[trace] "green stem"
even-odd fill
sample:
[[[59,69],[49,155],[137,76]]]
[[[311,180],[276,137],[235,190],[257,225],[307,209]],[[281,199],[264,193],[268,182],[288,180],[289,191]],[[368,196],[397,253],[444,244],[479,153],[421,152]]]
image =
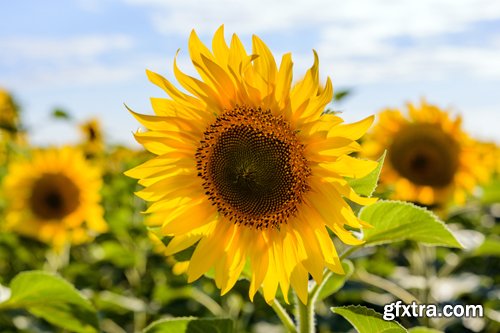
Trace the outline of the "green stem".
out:
[[[414,301],[419,304],[421,303],[416,297],[398,285],[391,281],[375,275],[368,273],[366,270],[358,268],[357,272],[353,276],[354,280],[358,280],[359,281],[376,287],[386,291],[390,293],[400,299],[404,302],[408,304]]]
[[[325,270],[323,275],[323,279],[320,285],[316,284],[312,287],[312,288],[309,293],[309,296],[310,302],[316,302],[318,296],[321,291],[326,283],[331,277],[334,273],[333,272],[329,270]]]
[[[46,261],[44,267],[45,270],[53,273],[57,273],[64,268],[69,264],[71,243],[65,243],[61,248],[55,249],[53,248],[47,251],[46,256]]]
[[[459,253],[453,260],[448,260],[448,257],[444,264],[439,270],[437,273],[438,278],[439,277],[445,277],[450,275],[463,261],[463,260],[467,258],[467,255],[463,253]]]
[[[322,283],[318,285],[319,284],[314,284],[309,293],[309,296],[310,302],[316,302],[318,296],[324,287],[326,283],[331,277],[334,273],[328,269],[324,271],[322,282]],[[342,253],[339,257],[340,261],[346,258],[351,254],[360,249],[362,248],[360,247],[350,247]]]
[[[298,333],[298,332],[293,321],[287,312],[282,306],[275,298],[271,304],[272,308],[278,316],[281,321],[287,330],[291,333]]]
[[[288,313],[279,302],[275,299],[274,298],[272,302],[270,305],[279,318],[282,323],[289,333],[298,333],[294,323],[292,319]],[[262,289],[259,288],[258,291],[264,297]],[[245,276],[249,281],[251,280],[249,276]]]
[[[340,261],[341,260],[345,259],[353,253],[362,248],[361,246],[354,246],[345,250],[339,257]]]
[[[301,329],[300,333],[311,333],[315,332],[315,324],[314,320],[315,308],[315,304],[319,295],[326,284],[327,281],[331,278],[334,273],[329,270],[325,270],[323,276],[321,284],[314,284],[309,293],[309,301],[307,306],[304,306],[299,299],[298,303],[299,323],[300,330]],[[356,251],[362,247],[350,247],[343,252],[339,257],[341,261],[346,258],[351,254]],[[307,309],[300,309],[303,307]],[[307,323],[304,321],[307,320]],[[301,318],[305,318],[304,320]]]
[[[429,282],[432,278],[436,277],[436,272],[434,268],[433,264],[436,260],[436,255],[435,248],[423,246],[419,244],[419,249],[421,254],[424,267],[423,268],[423,274],[422,274],[425,278],[426,284],[423,293],[423,302],[427,304],[432,302],[431,296],[431,292]],[[431,321],[427,316],[423,316],[422,320],[425,326],[430,327]]]
[[[216,316],[222,316],[226,315],[226,314],[223,308],[215,301],[210,297],[201,291],[196,288],[191,288],[193,289],[189,289],[189,292],[192,293],[192,298],[205,307]]]
[[[272,302],[270,305],[288,332],[293,333],[298,333],[298,332],[292,319],[288,313],[279,302],[275,299],[274,298]],[[263,292],[262,289],[258,289],[259,293],[263,296]]]
[[[297,316],[299,333],[315,333],[315,326],[314,313],[315,315],[314,306],[315,301],[309,298],[308,305],[303,304],[297,297],[296,304],[297,302]]]

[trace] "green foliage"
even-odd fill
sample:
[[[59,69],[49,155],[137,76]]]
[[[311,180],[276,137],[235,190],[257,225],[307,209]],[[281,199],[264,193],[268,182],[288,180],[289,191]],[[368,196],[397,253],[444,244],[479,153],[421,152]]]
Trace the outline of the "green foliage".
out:
[[[481,198],[481,202],[484,204],[488,204],[499,203],[500,201],[500,178],[499,180],[498,178],[493,180],[489,183],[482,187],[482,191],[483,191]]]
[[[412,240],[426,245],[437,246],[443,246],[460,248],[461,246],[452,233],[442,221],[430,211],[407,202],[391,201],[381,201],[363,208],[360,213],[360,218],[374,227],[364,229],[364,234],[365,246],[370,246],[406,240]]]
[[[121,268],[133,267],[137,260],[136,255],[123,246],[118,242],[109,240],[101,243],[100,251],[102,256],[100,259],[108,261]]]
[[[345,273],[344,275],[332,274],[328,278],[324,283],[324,285],[319,294],[317,300],[320,301],[335,293],[343,287],[345,283],[350,277],[354,271],[354,266],[351,261],[347,260],[343,260],[342,265]]]
[[[420,326],[418,327],[414,327],[408,330],[409,333],[441,333],[443,332],[435,329]]]
[[[352,94],[352,90],[350,89],[337,89],[334,94],[333,99],[334,102],[339,102],[350,96]]]
[[[370,197],[376,189],[378,181],[384,162],[386,155],[386,151],[384,151],[383,155],[378,159],[379,165],[371,172],[363,178],[355,179],[350,178],[348,181],[350,185],[356,193],[366,196]]]
[[[56,119],[66,120],[70,120],[71,118],[70,114],[66,111],[60,108],[56,108],[52,111],[51,116]]]
[[[335,307],[331,308],[331,311],[342,316],[352,324],[359,333],[404,333],[408,331],[398,323],[394,321],[385,321],[380,314],[371,309],[361,306],[347,306],[345,307]]]
[[[143,333],[203,333],[207,332],[214,333],[233,333],[233,322],[229,319],[200,319],[192,317],[185,317],[187,318],[162,319],[153,323],[143,330]]]
[[[18,131],[17,127],[5,122],[0,122],[0,130],[4,130],[11,133],[16,133]]]
[[[486,238],[480,246],[473,251],[472,255],[477,256],[500,256],[500,238],[497,236],[492,236],[487,238]]]
[[[13,279],[10,285],[11,295],[9,299],[5,302],[0,304],[0,309],[25,309],[34,315],[42,318],[55,325],[75,332],[90,333],[99,331],[97,314],[92,304],[77,291],[70,283],[55,275],[41,271],[27,271],[19,274]]]

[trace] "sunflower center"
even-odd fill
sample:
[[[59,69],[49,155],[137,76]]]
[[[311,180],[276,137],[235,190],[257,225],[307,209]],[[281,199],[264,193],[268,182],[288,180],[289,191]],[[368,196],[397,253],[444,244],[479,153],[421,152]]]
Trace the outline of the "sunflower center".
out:
[[[209,198],[221,213],[234,222],[258,228],[277,227],[296,213],[304,192],[308,189],[307,178],[310,174],[310,169],[303,155],[304,146],[299,143],[295,133],[283,118],[275,116],[268,110],[239,107],[224,113],[206,129],[201,145],[196,154],[199,176],[204,180],[203,185]]]
[[[413,124],[403,129],[396,135],[392,144],[389,148],[389,158],[392,165],[401,175],[417,185],[437,187],[444,187],[450,184],[453,180],[458,167],[459,148],[454,139],[437,127],[431,124]]]
[[[80,192],[76,185],[69,178],[64,175],[56,173],[45,173],[34,183],[30,199],[30,207],[32,212],[41,219],[61,219],[75,211],[79,205],[80,197],[79,199]]]
[[[88,131],[89,141],[94,142],[92,141],[96,141],[97,137],[97,134],[94,128],[92,126],[88,128]]]

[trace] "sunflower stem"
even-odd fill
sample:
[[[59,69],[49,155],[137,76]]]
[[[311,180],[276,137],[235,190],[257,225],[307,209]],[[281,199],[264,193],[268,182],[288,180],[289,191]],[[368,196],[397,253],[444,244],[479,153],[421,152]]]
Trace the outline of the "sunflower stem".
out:
[[[388,292],[408,304],[415,302],[421,305],[421,301],[416,297],[395,283],[391,281],[378,276],[372,274],[363,269],[358,269],[352,278],[355,281],[357,281],[374,286]]]
[[[57,273],[69,264],[70,257],[70,253],[71,243],[66,243],[58,249],[52,248],[46,252],[46,261],[44,267],[45,270],[53,273]]]
[[[299,325],[300,333],[311,333],[315,332],[315,323],[314,319],[315,313],[315,306],[318,297],[324,287],[326,283],[331,277],[334,273],[326,268],[323,275],[322,282],[319,284],[314,283],[313,287],[309,290],[309,301],[307,306],[303,305],[301,301],[297,299],[297,316],[299,319]],[[358,246],[356,247],[351,247],[347,249],[339,256],[340,260],[345,259],[354,252],[362,248]]]
[[[326,283],[331,277],[334,273],[331,271],[327,269],[325,269],[322,280],[321,284],[316,284],[315,282],[309,293],[309,296],[310,302],[316,302],[318,296],[324,287]],[[357,246],[359,247],[351,247],[346,250],[339,256],[340,260],[342,260],[346,258],[351,254],[356,251],[360,249],[361,247]]]
[[[301,333],[315,333],[315,301],[310,298],[307,304],[303,304],[301,300],[296,297],[297,310],[298,332]]]
[[[282,306],[275,298],[271,304],[272,308],[278,316],[281,321],[287,330],[291,333],[298,333],[297,329],[293,321],[287,312]]]
[[[191,287],[190,292],[192,294],[192,298],[202,305],[206,307],[213,315],[218,316],[224,316],[227,314],[224,310],[219,304],[206,294],[196,288],[192,288]]]

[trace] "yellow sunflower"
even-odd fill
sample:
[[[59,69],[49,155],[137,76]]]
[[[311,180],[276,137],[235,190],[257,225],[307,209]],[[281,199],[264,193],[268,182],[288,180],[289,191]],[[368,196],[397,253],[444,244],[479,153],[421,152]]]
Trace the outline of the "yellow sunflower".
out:
[[[449,112],[430,104],[423,100],[420,106],[409,104],[407,117],[397,109],[387,109],[380,113],[378,122],[372,129],[363,145],[363,155],[369,157],[380,156],[385,149],[388,153],[381,175],[381,185],[392,192],[392,198],[415,202],[430,206],[442,206],[445,202],[453,201],[458,204],[463,203],[467,194],[471,192],[479,181],[485,179],[488,173],[480,160],[480,156],[476,148],[476,142],[469,137],[461,128],[462,120],[460,116],[452,117]]]
[[[9,193],[5,222],[5,228],[50,244],[58,249],[68,243],[77,244],[91,240],[94,236],[107,230],[107,226],[103,218],[103,210],[99,203],[100,199],[99,191],[102,183],[99,170],[89,165],[80,151],[73,148],[67,147],[34,152],[31,160],[21,160],[11,163],[3,185],[4,193]]]
[[[94,118],[85,122],[80,125],[80,129],[83,137],[83,142],[82,146],[85,152],[90,158],[103,151],[104,147],[104,143],[101,126],[99,120]]]
[[[17,131],[19,123],[19,119],[18,108],[15,103],[11,95],[4,89],[0,88],[0,131],[3,131],[13,133]]]
[[[192,31],[189,41],[190,57],[202,80],[184,74],[177,66],[175,59],[173,69],[178,82],[188,93],[180,91],[169,81],[156,73],[146,71],[150,81],[164,90],[170,98],[151,98],[155,115],[143,115],[130,111],[148,131],[135,133],[136,140],[157,156],[125,174],[138,179],[145,188],[136,194],[152,203],[147,212],[163,217],[150,224],[161,236],[171,238],[164,254],[171,255],[196,244],[187,269],[188,281],[192,282],[213,268],[216,284],[224,295],[232,288],[245,266],[250,280],[249,296],[251,300],[261,286],[266,302],[272,302],[279,285],[286,299],[291,285],[303,303],[307,303],[308,273],[319,283],[325,267],[337,273],[343,272],[327,227],[348,245],[362,243],[344,227],[361,228],[367,225],[356,217],[344,197],[366,206],[377,199],[358,197],[344,177],[360,178],[376,168],[377,162],[353,158],[347,155],[361,148],[356,141],[364,134],[373,121],[372,116],[353,124],[344,124],[342,119],[332,113],[323,113],[334,92],[329,78],[320,89],[317,55],[314,51],[314,63],[301,80],[292,86],[292,60],[290,54],[285,54],[278,67],[269,49],[257,36],[253,36],[253,51],[248,54],[237,36],[233,35],[230,45],[226,44],[222,26],[214,35],[211,52]]]
[[[26,139],[24,133],[21,131],[21,127],[19,115],[19,109],[10,93],[0,87],[0,163],[3,164],[8,160],[9,150],[9,144],[22,145],[26,143]]]
[[[500,147],[494,142],[477,142],[477,149],[480,155],[480,160],[481,165],[485,167],[489,172],[490,176],[493,177],[500,174]]]

